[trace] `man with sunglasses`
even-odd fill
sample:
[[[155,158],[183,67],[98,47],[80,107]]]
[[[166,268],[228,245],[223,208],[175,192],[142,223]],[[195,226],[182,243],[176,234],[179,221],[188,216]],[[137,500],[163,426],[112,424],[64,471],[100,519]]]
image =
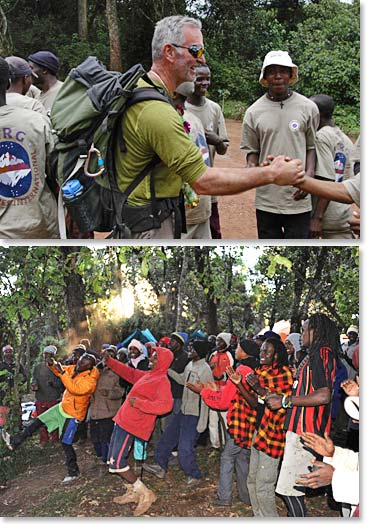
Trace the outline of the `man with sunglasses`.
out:
[[[159,157],[160,161],[152,169],[149,177],[144,178],[130,195],[124,209],[125,222],[132,232],[132,238],[157,239],[180,238],[182,228],[179,196],[183,182],[187,182],[198,194],[219,195],[239,193],[260,185],[273,183],[291,185],[301,182],[304,177],[304,170],[301,162],[297,160],[286,161],[284,157],[275,158],[271,165],[249,169],[227,169],[207,167],[199,150],[186,134],[180,116],[171,105],[160,100],[147,100],[131,106],[125,113],[122,119],[122,132],[126,148],[123,153],[117,146],[115,157],[117,184],[123,192],[155,158]],[[197,65],[205,63],[203,40],[200,21],[184,16],[172,16],[165,18],[157,23],[152,42],[152,67],[148,74],[151,82],[164,93],[170,96],[182,82],[195,81]],[[142,78],[138,83],[139,87],[155,88]]]

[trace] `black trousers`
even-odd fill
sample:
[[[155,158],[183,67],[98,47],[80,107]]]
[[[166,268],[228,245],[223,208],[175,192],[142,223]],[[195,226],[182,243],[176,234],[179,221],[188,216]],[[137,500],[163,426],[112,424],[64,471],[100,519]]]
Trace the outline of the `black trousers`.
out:
[[[305,239],[309,237],[309,230],[310,226],[311,212],[287,215],[283,214],[271,213],[259,210],[256,210],[258,237],[260,239]]]
[[[46,425],[37,418],[36,418],[26,427],[20,432],[11,437],[11,443],[16,447],[22,444],[22,442],[31,436],[36,432],[42,427]],[[76,454],[72,444],[66,444],[62,443],[68,475],[73,476],[77,476],[79,473],[79,468],[77,462]],[[63,429],[61,440],[62,441],[63,436],[69,424],[72,419],[66,419]]]
[[[65,463],[69,476],[76,476],[80,474],[79,468],[77,462],[77,457],[74,449],[72,444],[66,444],[62,441],[64,433],[67,429],[68,425],[73,419],[66,419],[63,429],[62,435],[60,440],[61,440],[65,458]]]

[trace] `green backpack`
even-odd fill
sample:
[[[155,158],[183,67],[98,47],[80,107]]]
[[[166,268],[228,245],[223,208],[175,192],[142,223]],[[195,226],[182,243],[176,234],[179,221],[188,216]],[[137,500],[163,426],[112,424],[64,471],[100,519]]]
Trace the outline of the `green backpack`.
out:
[[[58,201],[60,236],[67,239],[64,205],[73,225],[75,223],[80,234],[91,233],[95,231],[112,231],[109,237],[120,238],[129,238],[131,233],[124,221],[124,207],[130,194],[160,160],[158,155],[149,163],[124,192],[119,191],[116,180],[115,159],[116,147],[120,147],[122,152],[126,151],[122,133],[121,118],[123,114],[131,105],[148,100],[158,100],[171,103],[165,92],[152,83],[141,65],[137,64],[124,73],[110,71],[95,57],[90,56],[81,64],[70,71],[54,102],[51,112],[51,119],[53,130],[57,137],[56,145],[51,158],[51,171],[60,186]],[[136,88],[139,78],[143,78],[154,88]],[[152,201],[155,200],[154,184],[151,183]]]

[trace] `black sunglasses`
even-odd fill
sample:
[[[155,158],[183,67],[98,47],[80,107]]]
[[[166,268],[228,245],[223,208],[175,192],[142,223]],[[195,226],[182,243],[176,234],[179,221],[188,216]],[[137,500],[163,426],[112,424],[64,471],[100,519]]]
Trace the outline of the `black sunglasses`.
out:
[[[203,56],[204,52],[204,47],[199,45],[192,45],[188,47],[183,46],[179,45],[173,43],[172,45],[177,48],[182,48],[187,49],[192,56],[196,58],[200,58]]]

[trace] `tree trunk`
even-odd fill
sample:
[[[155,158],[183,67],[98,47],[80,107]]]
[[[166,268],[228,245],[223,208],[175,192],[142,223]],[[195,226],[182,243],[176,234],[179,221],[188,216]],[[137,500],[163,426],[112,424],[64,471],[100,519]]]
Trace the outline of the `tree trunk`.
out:
[[[204,290],[206,297],[207,310],[206,315],[206,327],[208,334],[217,334],[219,330],[218,327],[218,321],[217,308],[218,300],[215,296],[213,286],[210,282],[211,277],[210,256],[209,256],[211,247],[206,246],[204,247],[195,247],[195,258],[198,270],[197,277]]]
[[[188,271],[188,261],[187,250],[183,248],[183,256],[179,281],[178,285],[177,296],[176,319],[176,323],[175,330],[177,331],[182,328],[182,322],[183,302],[185,282]]]
[[[121,46],[119,29],[116,0],[106,0],[106,14],[109,33],[110,49],[110,70],[121,71],[122,67],[121,52]]]
[[[78,33],[81,40],[87,40],[88,38],[88,15],[87,17],[88,9],[88,0],[78,0]]]
[[[80,248],[75,246],[71,247],[61,246],[61,251],[64,257],[64,263],[70,270],[65,278],[66,288],[65,302],[66,302],[68,321],[68,334],[69,340],[73,343],[78,343],[81,338],[90,338],[90,334],[85,304],[85,286],[82,277],[74,271],[74,269]]]
[[[233,280],[233,258],[231,254],[232,253],[229,253],[227,261],[227,268],[228,274],[227,289],[228,295],[229,297],[232,292]],[[233,312],[232,307],[228,307],[228,331],[233,334],[234,329],[233,316]]]
[[[306,271],[309,265],[310,251],[302,248],[297,259],[293,264],[293,269],[295,270],[294,287],[293,301],[292,306],[290,324],[291,324],[290,329],[291,332],[300,332],[303,310],[301,306],[301,302],[304,286],[305,285]]]
[[[8,56],[10,53],[11,45],[10,40],[8,34],[8,27],[7,18],[5,13],[3,9],[0,4],[0,56]]]

